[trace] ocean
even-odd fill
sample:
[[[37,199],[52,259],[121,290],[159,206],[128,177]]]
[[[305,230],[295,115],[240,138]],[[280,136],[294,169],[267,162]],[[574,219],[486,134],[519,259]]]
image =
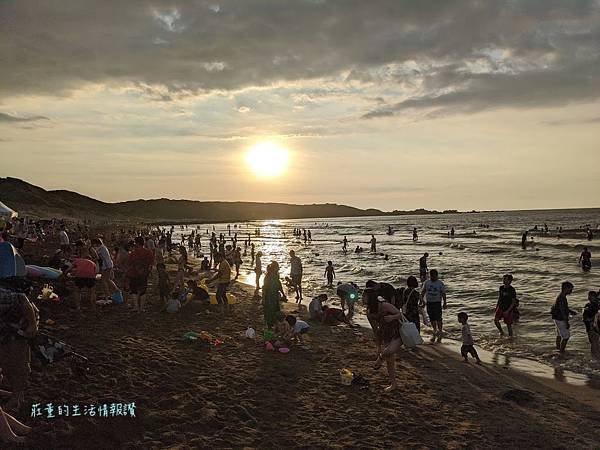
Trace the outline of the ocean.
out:
[[[250,232],[252,241],[263,254],[263,269],[271,261],[279,261],[282,278],[289,273],[289,250],[294,249],[303,262],[305,304],[318,293],[325,293],[336,300],[335,291],[326,287],[324,272],[327,261],[333,261],[338,281],[355,282],[362,288],[368,279],[388,282],[397,287],[405,286],[406,278],[411,275],[419,276],[419,259],[425,252],[429,252],[428,267],[437,269],[447,288],[448,308],[444,313],[444,327],[450,339],[460,339],[460,326],[456,318],[458,312],[467,311],[476,345],[504,357],[523,357],[550,364],[556,367],[589,375],[600,374],[600,362],[592,360],[581,312],[587,300],[587,291],[600,289],[600,262],[589,272],[583,272],[577,261],[584,246],[588,246],[593,258],[600,249],[600,209],[570,209],[457,214],[259,221],[231,224],[231,235],[238,232],[238,245],[244,250],[244,241]],[[580,313],[571,320],[571,337],[566,358],[558,359],[554,349],[555,331],[549,311],[560,290],[561,282],[569,280],[575,285],[574,291],[569,300],[570,308]],[[514,327],[514,339],[501,338],[493,322],[494,309],[504,273],[514,274],[513,284],[520,301],[521,320]],[[207,230],[228,235],[227,224],[203,224],[198,226],[203,235],[202,242],[203,250],[208,251]],[[541,226],[548,224],[549,235],[533,232],[526,250],[521,249],[521,234],[527,229]],[[240,281],[254,283],[249,253],[244,259]],[[294,227],[312,231],[312,241],[305,245],[303,239],[292,237]],[[177,225],[174,242],[197,226],[190,225],[182,231]],[[377,255],[369,252],[371,233],[377,238]],[[595,232],[595,239],[588,242],[584,229],[589,224]],[[344,254],[341,243],[345,235],[348,240],[348,252]],[[416,226],[420,238],[413,243],[412,231]],[[354,254],[357,244],[365,249],[364,253]],[[261,228],[261,237],[254,236],[255,228]],[[448,234],[452,226],[456,231],[453,239]],[[389,225],[395,231],[393,235],[386,235]],[[562,227],[561,238],[557,236],[557,227]],[[380,254],[387,254],[390,259],[386,260]]]

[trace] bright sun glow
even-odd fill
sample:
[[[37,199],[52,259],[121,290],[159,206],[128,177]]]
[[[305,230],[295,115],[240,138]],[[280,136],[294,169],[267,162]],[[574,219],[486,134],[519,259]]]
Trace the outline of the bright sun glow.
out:
[[[257,176],[267,178],[277,177],[282,175],[287,168],[289,161],[289,154],[288,150],[273,142],[266,141],[258,143],[249,150],[246,155],[246,160],[249,167]]]

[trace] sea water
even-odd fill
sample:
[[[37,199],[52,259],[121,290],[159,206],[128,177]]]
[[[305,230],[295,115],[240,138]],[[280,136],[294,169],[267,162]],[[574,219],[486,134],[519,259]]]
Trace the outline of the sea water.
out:
[[[447,288],[448,308],[444,313],[444,327],[450,339],[460,339],[460,325],[455,317],[459,311],[467,312],[476,345],[504,356],[526,357],[589,375],[600,374],[600,362],[592,360],[581,312],[587,300],[587,291],[600,289],[600,229],[600,209],[571,209],[457,214],[257,221],[231,224],[231,237],[238,232],[238,245],[243,249],[249,232],[258,252],[262,251],[263,270],[272,261],[279,261],[282,279],[289,274],[289,251],[293,249],[303,262],[304,272],[303,283],[305,304],[316,294],[325,293],[337,303],[335,290],[327,288],[324,272],[328,260],[333,261],[336,273],[336,281],[355,282],[362,288],[368,279],[388,282],[397,287],[404,286],[408,275],[419,277],[419,258],[429,252],[428,267],[437,269]],[[514,327],[515,338],[501,338],[493,322],[494,312],[502,277],[506,272],[514,275],[513,283],[520,301],[521,320]],[[549,311],[560,290],[561,282],[569,280],[576,286],[569,300],[570,308],[580,313],[571,320],[571,337],[566,358],[557,358],[555,347],[555,330]],[[522,231],[548,224],[549,234],[535,233],[526,250],[521,247]],[[584,245],[590,249],[594,266],[590,272],[583,272],[577,261]],[[249,247],[242,268],[241,280],[254,285]],[[303,238],[293,238],[292,228],[310,229],[313,241],[305,244]],[[201,234],[203,250],[208,251],[207,230],[213,232],[213,224],[198,225]],[[186,231],[177,226],[174,242],[197,226],[189,225]],[[214,224],[215,231],[229,237],[227,224]],[[587,241],[584,227],[589,224],[595,233],[595,240]],[[377,238],[377,254],[369,253],[371,234]],[[345,235],[348,240],[348,252],[342,252],[342,241]],[[354,254],[357,244],[365,249],[364,253]],[[418,229],[418,240],[413,242],[412,229]],[[393,235],[386,235],[389,225],[395,231]],[[452,226],[456,230],[453,238],[448,235]],[[256,228],[261,230],[260,238],[253,235]],[[560,238],[557,234],[557,227],[564,228]],[[289,300],[294,302],[294,295],[290,293]],[[380,254],[388,254],[388,261]]]

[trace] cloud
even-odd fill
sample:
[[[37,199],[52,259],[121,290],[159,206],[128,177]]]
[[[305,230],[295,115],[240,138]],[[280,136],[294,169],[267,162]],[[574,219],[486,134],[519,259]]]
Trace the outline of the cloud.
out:
[[[66,95],[90,83],[124,86],[144,86],[147,95],[164,102],[199,93],[319,81],[336,80],[348,91],[364,91],[370,97],[384,97],[386,102],[356,114],[370,119],[410,113],[426,118],[461,112],[472,112],[499,107],[527,108],[591,101],[600,96],[600,3],[595,0],[498,0],[490,3],[477,0],[372,0],[344,0],[280,2],[248,0],[220,5],[212,1],[145,0],[121,3],[117,11],[103,0],[71,0],[38,2],[34,0],[1,3],[3,25],[0,29],[0,56],[4,67],[0,74],[0,98],[24,95]]]
[[[44,120],[49,120],[49,118],[43,116],[39,116],[21,117],[5,113],[0,112],[0,123],[13,123],[34,122]]]
[[[600,116],[595,117],[586,118],[578,119],[569,119],[553,120],[543,121],[542,124],[550,126],[555,126],[576,125],[580,125],[595,124],[600,123]]]

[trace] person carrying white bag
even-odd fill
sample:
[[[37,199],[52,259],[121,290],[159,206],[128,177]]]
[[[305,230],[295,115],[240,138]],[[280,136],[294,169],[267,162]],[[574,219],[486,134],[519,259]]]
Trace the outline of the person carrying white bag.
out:
[[[420,313],[419,309],[422,303],[420,295],[418,291],[418,283],[417,278],[413,276],[409,276],[407,280],[407,287],[403,293],[402,311],[406,319],[414,324],[418,332],[420,332]]]

